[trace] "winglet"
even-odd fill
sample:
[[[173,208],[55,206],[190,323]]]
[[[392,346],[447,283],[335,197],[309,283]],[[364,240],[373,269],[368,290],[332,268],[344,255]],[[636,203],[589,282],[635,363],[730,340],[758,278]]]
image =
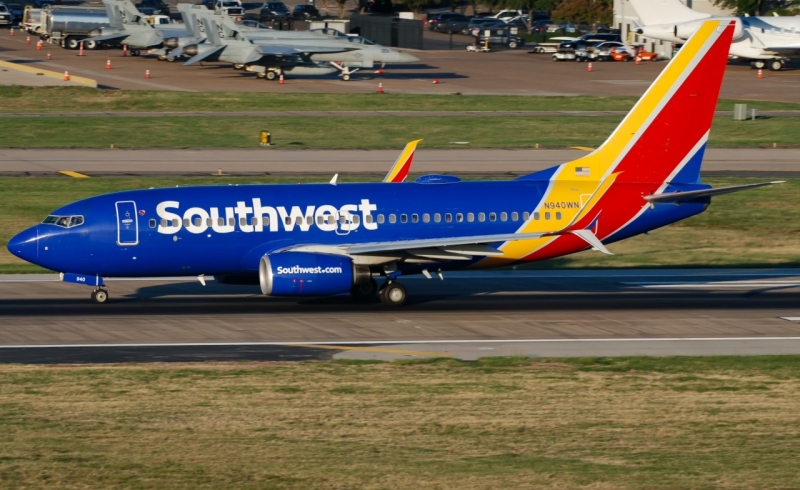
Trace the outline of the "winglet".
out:
[[[416,148],[421,139],[409,142],[404,149],[392,167],[383,180],[384,183],[402,183],[407,177],[410,171]]]
[[[605,254],[610,255],[614,255],[603,244],[591,230],[587,229],[581,230],[574,230],[569,232],[581,238],[595,249]]]

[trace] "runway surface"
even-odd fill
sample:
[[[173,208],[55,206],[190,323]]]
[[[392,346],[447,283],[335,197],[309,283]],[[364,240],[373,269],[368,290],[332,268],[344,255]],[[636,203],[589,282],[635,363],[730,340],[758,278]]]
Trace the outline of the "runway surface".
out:
[[[51,174],[61,170],[71,170],[91,175],[136,174],[212,174],[221,169],[226,173],[250,174],[345,173],[367,173],[384,174],[396,159],[401,149],[391,150],[295,150],[271,148],[252,149],[118,150],[0,149],[0,174]],[[499,173],[525,174],[573,160],[588,153],[585,149],[465,149],[454,145],[454,149],[418,149],[413,166],[413,173]],[[703,172],[759,173],[800,172],[800,149],[771,149],[750,148],[746,149],[707,149],[703,164]]]
[[[58,282],[57,276],[0,276],[0,362],[48,363],[188,361],[225,360],[388,359],[444,356],[469,360],[484,356],[510,355],[559,357],[566,356],[770,354],[800,353],[800,269],[733,270],[505,271],[449,273],[444,281],[415,278],[402,278],[410,293],[410,303],[401,308],[356,304],[347,296],[311,299],[269,298],[259,295],[257,288],[223,286],[210,281],[205,288],[194,279],[136,280],[110,280],[111,300],[107,305],[95,305],[89,302],[90,288]]]

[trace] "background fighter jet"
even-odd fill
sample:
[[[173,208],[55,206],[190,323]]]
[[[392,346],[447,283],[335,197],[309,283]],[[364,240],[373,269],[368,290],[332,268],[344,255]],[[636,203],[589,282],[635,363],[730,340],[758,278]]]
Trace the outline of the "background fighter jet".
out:
[[[317,31],[285,31],[247,27],[237,23],[229,16],[220,12],[211,12],[201,6],[178,4],[179,8],[190,31],[197,37],[206,36],[206,42],[187,46],[180,52],[172,52],[173,57],[179,54],[192,57],[185,65],[204,60],[230,61],[238,68],[245,68],[269,79],[274,79],[283,71],[275,64],[290,56],[307,63],[314,63],[318,69],[326,65],[340,71],[343,80],[349,80],[351,74],[361,68],[369,68],[376,64],[419,62],[416,56],[376,44],[359,36],[348,36],[337,32],[327,34]]]
[[[195,43],[201,40],[188,35],[185,26],[172,24],[162,25],[158,24],[154,25],[149,24],[130,0],[103,0],[109,19],[109,26],[89,32],[89,36],[96,42],[112,41],[116,44],[128,45],[131,49],[131,55],[138,56],[140,50],[158,47],[162,48],[161,52],[156,53],[163,61],[169,51],[191,43]]]

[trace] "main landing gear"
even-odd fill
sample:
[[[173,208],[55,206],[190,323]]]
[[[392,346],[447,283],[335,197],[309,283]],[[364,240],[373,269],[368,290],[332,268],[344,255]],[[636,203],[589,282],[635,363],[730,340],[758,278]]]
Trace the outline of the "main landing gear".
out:
[[[392,306],[401,306],[407,301],[407,289],[401,284],[392,279],[388,279],[379,289],[377,282],[373,277],[367,282],[358,284],[352,287],[351,294],[355,301],[362,303],[367,303],[373,301],[376,294],[376,292],[381,303]]]
[[[108,301],[109,293],[108,289],[104,288],[99,288],[92,291],[91,295],[91,299],[94,303],[99,304],[103,304]]]

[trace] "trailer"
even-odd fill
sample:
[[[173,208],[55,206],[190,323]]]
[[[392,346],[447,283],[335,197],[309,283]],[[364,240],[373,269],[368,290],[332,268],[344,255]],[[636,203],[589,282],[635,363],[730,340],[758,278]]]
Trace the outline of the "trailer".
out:
[[[56,44],[68,49],[78,49],[83,40],[87,49],[95,49],[99,46],[98,42],[89,39],[89,32],[109,25],[109,20],[105,8],[79,7],[59,7],[51,9],[44,9],[42,16],[43,29],[40,35],[41,39],[52,44]]]
[[[43,27],[42,16],[45,9],[37,8],[29,5],[25,7],[22,21],[20,24],[20,28],[33,35],[40,35]]]

